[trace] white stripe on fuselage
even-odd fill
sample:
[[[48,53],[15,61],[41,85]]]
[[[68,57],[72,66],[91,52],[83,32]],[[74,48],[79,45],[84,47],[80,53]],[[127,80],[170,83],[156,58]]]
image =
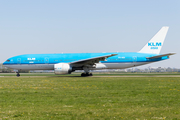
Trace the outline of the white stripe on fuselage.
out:
[[[123,69],[137,66],[152,63],[150,62],[133,62],[131,63],[98,63],[95,65],[99,66],[97,65],[101,66],[105,66],[104,67],[94,68],[90,68],[90,70],[94,70],[105,69]],[[25,70],[54,70],[54,64],[17,64],[15,65],[3,65],[5,66],[13,69],[22,70],[20,69]]]

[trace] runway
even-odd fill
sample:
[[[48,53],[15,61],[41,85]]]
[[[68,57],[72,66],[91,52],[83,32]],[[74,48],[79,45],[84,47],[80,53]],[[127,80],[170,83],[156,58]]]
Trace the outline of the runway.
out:
[[[180,75],[158,75],[144,76],[133,76],[129,75],[131,76],[87,76],[83,78],[90,77],[97,78],[95,77],[99,78],[103,77],[101,78],[117,78],[118,77],[122,78],[125,77],[123,78],[132,77],[137,78],[138,77],[142,77],[140,78],[145,77],[180,77]],[[41,77],[39,78],[44,77],[82,77],[80,76],[21,76],[18,78],[25,78],[30,77],[28,78]],[[16,76],[0,76],[1,77],[18,77]]]

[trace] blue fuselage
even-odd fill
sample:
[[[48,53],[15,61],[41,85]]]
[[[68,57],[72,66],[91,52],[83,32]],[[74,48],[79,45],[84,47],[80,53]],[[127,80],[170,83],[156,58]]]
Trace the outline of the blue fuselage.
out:
[[[3,63],[3,65],[14,69],[19,69],[38,70],[42,70],[46,69],[49,70],[53,70],[54,68],[54,64],[63,63],[69,63],[81,60],[97,57],[112,54],[118,54],[116,55],[108,58],[104,61],[100,61],[99,64],[104,64],[106,69],[119,69],[128,68],[130,67],[142,65],[154,62],[164,60],[169,58],[166,56],[158,58],[152,59],[148,59],[146,58],[151,57],[156,55],[158,54],[150,54],[142,53],[128,52],[130,53],[124,52],[113,52],[111,53],[72,53],[52,54],[29,54],[21,55],[9,58],[8,60]],[[78,68],[74,70],[78,70],[81,68]]]

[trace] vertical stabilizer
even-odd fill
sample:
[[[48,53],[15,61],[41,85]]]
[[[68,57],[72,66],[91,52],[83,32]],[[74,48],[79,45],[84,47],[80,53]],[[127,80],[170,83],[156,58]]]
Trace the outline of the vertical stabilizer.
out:
[[[142,53],[148,53],[159,54],[163,45],[165,37],[166,37],[167,32],[169,28],[170,27],[162,27],[160,31],[145,45],[139,52]]]

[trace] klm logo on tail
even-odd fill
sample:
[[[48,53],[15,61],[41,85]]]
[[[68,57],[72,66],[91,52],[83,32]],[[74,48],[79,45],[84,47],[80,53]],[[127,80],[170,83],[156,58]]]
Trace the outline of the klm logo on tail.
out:
[[[155,42],[157,43],[151,42],[150,43],[149,41],[148,46],[151,46],[150,50],[151,49],[158,49],[158,46],[162,46],[161,42]]]
[[[153,43],[155,42],[151,42],[147,44],[149,45],[147,46],[161,46],[161,42],[157,43],[159,42]]]

